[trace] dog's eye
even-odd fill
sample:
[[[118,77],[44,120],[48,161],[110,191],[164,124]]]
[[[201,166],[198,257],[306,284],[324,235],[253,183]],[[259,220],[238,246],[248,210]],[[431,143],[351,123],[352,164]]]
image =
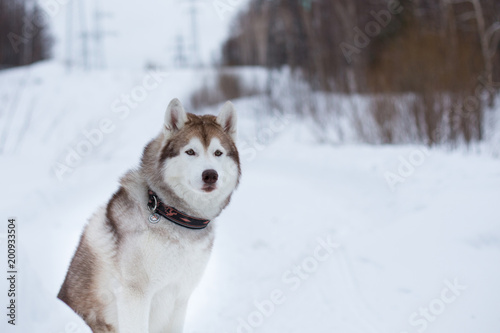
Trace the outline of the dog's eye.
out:
[[[214,155],[218,157],[222,155],[223,154],[220,150],[216,150],[214,154]]]
[[[192,149],[190,149],[185,152],[187,155],[194,156],[195,154],[194,150]]]

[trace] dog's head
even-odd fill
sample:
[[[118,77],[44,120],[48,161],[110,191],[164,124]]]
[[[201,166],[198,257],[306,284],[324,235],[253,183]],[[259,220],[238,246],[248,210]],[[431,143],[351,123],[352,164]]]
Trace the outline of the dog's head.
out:
[[[181,198],[194,200],[204,198],[216,201],[227,199],[238,184],[240,175],[239,155],[235,144],[236,130],[236,115],[232,102],[227,102],[220,111],[218,116],[208,115],[198,116],[186,112],[178,99],[173,99],[168,106],[165,115],[162,145],[159,158],[164,182]]]

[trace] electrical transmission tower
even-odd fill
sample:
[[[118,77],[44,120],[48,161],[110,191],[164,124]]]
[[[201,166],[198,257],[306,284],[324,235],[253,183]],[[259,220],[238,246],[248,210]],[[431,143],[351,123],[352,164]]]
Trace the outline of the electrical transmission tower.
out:
[[[73,39],[74,31],[73,22],[74,2],[70,1],[67,5],[66,10],[66,34],[65,38],[66,48],[66,57],[65,61],[67,69],[69,70],[72,68],[74,60],[73,49]]]
[[[89,41],[86,23],[86,17],[85,2],[81,0],[77,2],[79,7],[75,7],[75,1],[68,2],[66,9],[66,34],[65,38],[66,48],[66,57],[65,61],[67,69],[69,70],[76,65],[81,65],[86,70],[90,69],[89,54]],[[74,42],[79,36],[81,43],[79,47],[75,46]]]
[[[106,64],[104,42],[104,38],[114,33],[105,32],[102,27],[102,22],[104,18],[109,18],[111,14],[100,10],[97,1],[93,16],[93,20],[91,20],[93,27],[89,29],[87,25],[87,12],[84,0],[77,1],[69,1],[66,8],[66,39],[65,37],[66,51],[65,62],[68,70],[77,65],[82,67],[86,70],[90,70],[92,65],[97,68],[104,68]],[[78,37],[81,42],[80,47],[76,46],[74,42]],[[93,60],[91,56],[91,44],[92,42]],[[78,7],[74,4],[78,1]]]
[[[85,15],[86,15],[85,4],[83,0],[79,1],[79,17],[81,32],[81,36],[80,36],[82,44],[81,47],[83,66],[85,70],[90,70],[89,49],[89,38],[87,30],[86,20]]]
[[[185,67],[186,63],[185,49],[185,45],[184,40],[182,35],[178,35],[176,41],[175,53],[174,60],[174,64],[179,67]]]

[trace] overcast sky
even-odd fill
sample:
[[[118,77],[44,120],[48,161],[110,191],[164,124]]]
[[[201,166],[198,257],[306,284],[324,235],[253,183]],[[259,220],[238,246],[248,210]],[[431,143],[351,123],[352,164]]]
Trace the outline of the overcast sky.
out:
[[[72,58],[77,63],[82,63],[82,37],[84,30],[91,36],[95,35],[96,5],[104,17],[99,20],[103,31],[107,34],[102,43],[101,52],[105,56],[98,56],[93,38],[89,44],[89,56],[92,62],[104,58],[107,66],[113,68],[143,68],[146,62],[153,62],[163,66],[172,66],[178,49],[178,38],[182,36],[185,56],[189,57],[192,44],[191,0],[64,0],[39,0],[40,4],[49,12],[51,32],[55,40],[53,54],[56,59],[63,60],[67,59],[68,49],[72,50]],[[249,0],[197,0],[196,5],[198,15],[197,28],[201,63],[210,64],[220,53],[220,44],[228,35],[231,23],[236,13],[244,7]],[[67,35],[73,36],[68,40]],[[69,35],[66,31],[72,31]]]

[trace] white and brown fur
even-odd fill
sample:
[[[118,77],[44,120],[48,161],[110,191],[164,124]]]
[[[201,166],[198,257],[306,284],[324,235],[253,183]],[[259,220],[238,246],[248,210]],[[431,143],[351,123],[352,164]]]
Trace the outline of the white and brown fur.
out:
[[[232,104],[227,101],[217,117],[210,115],[199,116],[186,113],[178,100],[174,99],[169,105],[165,114],[164,127],[160,134],[145,147],[139,168],[128,172],[121,180],[121,186],[108,203],[94,214],[85,228],[58,297],[82,317],[94,332],[144,333],[149,332],[182,333],[187,304],[191,294],[201,277],[210,255],[214,239],[214,220],[227,205],[239,181],[240,173],[239,155],[234,142],[236,134],[236,115]],[[162,218],[158,224],[148,223],[148,188],[152,189],[164,203],[192,216],[213,220],[205,229],[193,230],[176,225]],[[202,178],[202,172],[209,169],[218,173],[218,181],[207,184]]]

